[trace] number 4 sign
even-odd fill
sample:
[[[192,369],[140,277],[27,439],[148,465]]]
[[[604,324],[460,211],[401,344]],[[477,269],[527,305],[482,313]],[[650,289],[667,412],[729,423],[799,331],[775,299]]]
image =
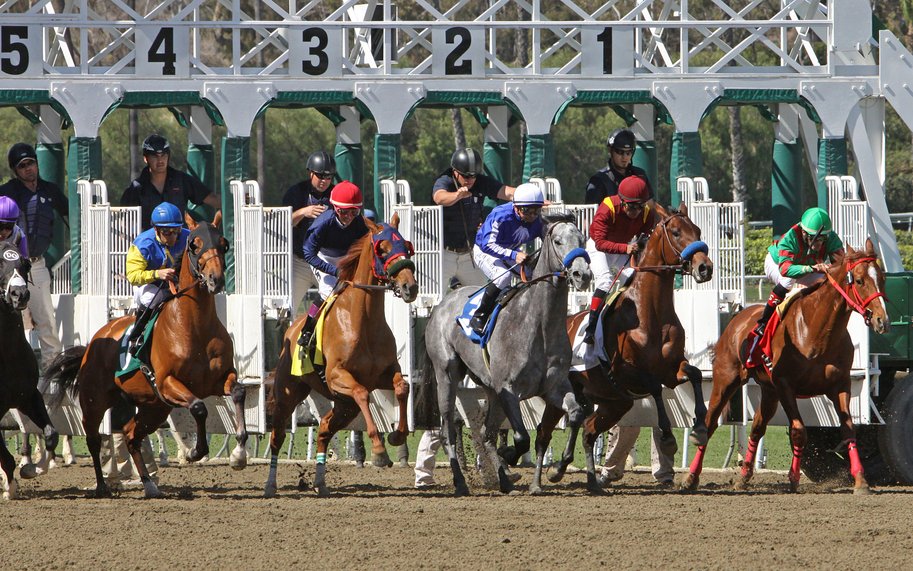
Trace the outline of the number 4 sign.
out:
[[[136,75],[151,77],[189,77],[189,36],[187,28],[165,27],[158,25],[137,25],[135,32],[135,40],[136,52],[135,61]]]

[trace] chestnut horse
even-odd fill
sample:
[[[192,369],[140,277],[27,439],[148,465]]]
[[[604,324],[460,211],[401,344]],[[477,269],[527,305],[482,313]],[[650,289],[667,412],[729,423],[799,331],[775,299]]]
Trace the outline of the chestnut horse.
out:
[[[663,435],[662,441],[663,453],[671,455],[678,449],[662,399],[662,386],[673,388],[686,382],[691,383],[695,398],[695,416],[691,439],[700,445],[706,441],[704,418],[706,411],[701,386],[702,374],[684,358],[685,331],[674,309],[673,294],[675,277],[678,272],[691,275],[699,284],[711,279],[714,265],[707,254],[707,246],[701,240],[701,231],[687,215],[685,203],[677,210],[668,210],[657,204],[653,206],[656,222],[637,261],[635,275],[631,284],[617,300],[613,309],[602,325],[605,350],[610,359],[611,381],[601,365],[582,372],[571,371],[570,380],[584,400],[599,406],[583,423],[588,491],[598,494],[602,489],[596,476],[593,449],[597,437],[613,426],[632,408],[635,399],[652,396],[657,407],[658,423]],[[549,476],[550,482],[560,481],[572,460],[577,432],[573,426],[567,446],[554,474]],[[540,430],[550,432],[561,415],[547,405]],[[568,317],[567,331],[572,343],[587,311]]]
[[[20,470],[20,476],[28,480],[47,470],[58,441],[58,434],[52,425],[41,393],[38,388],[39,370],[36,357],[24,334],[21,312],[26,306],[30,297],[27,282],[31,265],[28,260],[20,256],[16,244],[3,240],[0,244],[0,328],[3,332],[3,339],[0,343],[0,419],[12,408],[26,415],[43,431],[46,448],[39,463],[33,465],[30,460]],[[6,446],[4,438],[0,437],[0,475],[4,480],[0,485],[1,499],[15,499],[17,495],[17,484],[14,477],[16,462]]]
[[[717,420],[736,391],[752,377],[761,387],[761,402],[752,424],[748,448],[735,489],[744,489],[753,475],[754,458],[758,444],[780,402],[789,420],[793,458],[788,477],[790,491],[796,491],[800,478],[800,461],[808,437],[796,403],[797,398],[825,395],[833,404],[837,412],[843,443],[847,446],[851,473],[854,479],[854,493],[865,494],[869,491],[856,445],[855,432],[850,411],[851,370],[854,348],[847,327],[852,311],[860,312],[871,329],[882,335],[889,329],[889,321],[884,296],[885,277],[869,238],[863,251],[848,247],[845,255],[830,266],[826,274],[827,280],[802,290],[787,309],[782,321],[773,333],[770,356],[772,365],[769,373],[763,368],[745,369],[744,362],[750,345],[749,336],[763,310],[763,304],[750,307],[736,315],[726,328],[716,345],[713,366],[713,388],[706,420],[709,438],[717,428]],[[697,489],[706,446],[699,446],[692,462],[689,475],[681,487],[691,490]]]
[[[109,497],[110,493],[102,474],[99,457],[101,442],[99,426],[106,411],[122,398],[128,398],[137,408],[137,413],[123,428],[129,451],[139,471],[147,499],[163,495],[150,477],[140,454],[142,440],[161,426],[174,406],[182,406],[189,410],[197,425],[196,445],[188,459],[195,462],[208,454],[205,425],[207,410],[203,399],[210,396],[230,395],[235,406],[236,435],[239,442],[229,460],[234,469],[246,467],[245,387],[237,381],[232,340],[216,312],[215,295],[224,288],[225,253],[229,246],[218,227],[222,214],[218,211],[213,222],[196,224],[189,216],[184,217],[190,232],[181,264],[176,296],[164,304],[152,333],[148,362],[156,380],[152,383],[140,369],[125,377],[117,377],[115,373],[120,369],[121,340],[134,319],[131,315],[112,320],[95,334],[88,347],[73,347],[62,354],[49,366],[51,381],[61,384],[60,394],[71,385],[79,398],[88,448],[93,460],[97,485],[94,497]]]
[[[270,440],[271,464],[264,492],[265,497],[273,497],[277,492],[276,476],[278,455],[285,438],[286,428],[297,406],[314,390],[333,402],[333,408],[321,419],[317,440],[317,466],[314,486],[320,496],[330,495],[325,483],[325,461],[327,448],[332,436],[345,427],[361,412],[372,442],[373,464],[379,467],[392,466],[379,431],[369,411],[369,393],[376,389],[394,390],[399,407],[399,417],[397,429],[387,436],[392,446],[403,445],[408,431],[407,416],[408,385],[401,374],[394,337],[385,318],[384,291],[391,291],[407,303],[414,301],[418,294],[412,246],[398,233],[399,217],[395,213],[390,224],[376,224],[366,219],[369,233],[354,243],[346,256],[338,265],[339,295],[327,312],[323,326],[322,352],[325,358],[325,383],[316,372],[300,376],[291,374],[292,360],[298,357],[298,341],[307,316],[299,317],[286,331],[267,407],[273,426]]]

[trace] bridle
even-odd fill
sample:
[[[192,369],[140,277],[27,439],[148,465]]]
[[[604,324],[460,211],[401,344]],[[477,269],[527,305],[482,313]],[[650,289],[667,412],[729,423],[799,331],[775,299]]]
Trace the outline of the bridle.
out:
[[[398,273],[405,269],[409,269],[414,273],[416,269],[415,264],[411,259],[414,254],[414,247],[411,241],[406,240],[398,230],[389,224],[381,223],[382,231],[371,235],[373,260],[372,269],[373,276],[380,281],[382,285],[363,284],[348,280],[342,282],[344,285],[367,291],[390,291],[397,297],[401,297],[402,293],[395,287],[394,278]],[[391,244],[391,249],[387,252],[382,252],[381,245],[385,240]]]
[[[638,271],[644,271],[659,272],[668,271],[688,273],[692,258],[697,252],[709,253],[709,248],[706,243],[700,240],[693,241],[680,251],[671,240],[667,226],[670,221],[676,218],[685,218],[685,215],[679,212],[673,212],[661,220],[650,232],[650,238],[657,229],[661,228],[663,233],[660,239],[660,256],[662,260],[666,261],[666,246],[673,251],[675,263],[650,266],[640,266],[632,263],[631,267]]]
[[[583,258],[589,265],[590,261],[589,255],[584,248],[579,247],[573,249],[566,254],[562,260],[562,269],[558,271],[545,274],[537,278],[530,280],[526,274],[525,264],[520,266],[520,274],[521,282],[528,285],[554,277],[559,280],[563,280],[567,279],[571,264],[578,258]],[[545,235],[543,238],[543,243],[548,245],[548,251],[557,257],[557,253],[551,240],[550,236],[553,231],[561,223],[573,224],[569,221],[561,220],[556,222],[548,224]]]
[[[872,311],[866,307],[875,299],[879,297],[887,299],[884,293],[880,291],[876,291],[865,299],[859,293],[852,275],[852,269],[862,263],[877,263],[877,259],[872,256],[867,256],[855,260],[846,262],[846,278],[849,289],[853,295],[852,299],[845,289],[831,276],[830,272],[826,272],[829,283],[839,292],[849,306],[863,317],[867,327],[871,324]]]
[[[203,232],[197,229],[210,227],[204,223],[202,223],[191,232],[187,239],[187,255],[190,265],[190,271],[193,281],[187,286],[178,290],[175,287],[173,282],[169,283],[173,296],[177,297],[203,283],[202,269],[214,258],[221,258],[229,248],[227,244],[223,251],[220,247],[220,244],[212,242],[211,235],[204,237],[202,236]],[[204,242],[204,248],[199,255],[194,255],[190,250],[190,245],[195,237],[201,237]]]
[[[6,286],[2,291],[3,302],[13,308],[11,298],[11,288],[18,287],[27,286],[28,271],[27,270],[24,277],[20,271],[20,267],[14,267],[12,274],[7,282]],[[11,248],[3,252],[3,260],[10,263],[17,262],[22,263],[23,259],[15,249]]]

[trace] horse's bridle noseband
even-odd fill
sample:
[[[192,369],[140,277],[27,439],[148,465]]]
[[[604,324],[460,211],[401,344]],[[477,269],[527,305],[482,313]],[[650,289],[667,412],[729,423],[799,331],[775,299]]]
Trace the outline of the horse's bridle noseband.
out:
[[[866,307],[877,297],[887,298],[883,292],[877,291],[864,299],[859,293],[854,280],[852,278],[852,269],[862,263],[877,263],[877,259],[871,256],[867,256],[853,261],[846,261],[846,272],[849,288],[853,295],[852,300],[845,289],[826,271],[826,275],[830,284],[839,292],[850,307],[864,318],[866,326],[870,325],[873,312]]]
[[[675,255],[675,259],[677,263],[652,266],[639,266],[632,263],[631,266],[637,271],[681,271],[687,274],[687,269],[693,256],[699,252],[708,253],[709,249],[706,243],[700,240],[696,240],[687,245],[684,249],[680,250],[673,244],[668,232],[667,223],[678,217],[685,218],[685,215],[679,212],[673,212],[661,220],[650,232],[651,237],[656,228],[661,227],[663,234],[661,241],[661,258],[665,260],[666,243]]]

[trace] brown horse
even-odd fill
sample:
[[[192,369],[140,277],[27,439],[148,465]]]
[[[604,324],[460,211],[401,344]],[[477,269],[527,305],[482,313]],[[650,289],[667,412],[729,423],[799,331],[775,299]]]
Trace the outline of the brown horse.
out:
[[[148,474],[140,452],[142,440],[161,426],[173,407],[187,407],[197,423],[196,446],[188,459],[196,462],[208,453],[205,425],[207,411],[203,399],[210,396],[230,395],[235,405],[237,444],[230,461],[233,468],[240,469],[246,466],[245,388],[238,382],[233,360],[233,342],[216,312],[215,295],[224,288],[225,253],[229,246],[218,227],[222,218],[219,211],[212,224],[196,224],[189,217],[185,218],[190,232],[181,265],[176,296],[165,303],[152,332],[148,363],[155,378],[154,383],[141,371],[119,378],[115,374],[120,367],[121,340],[135,317],[127,316],[112,320],[95,334],[88,347],[75,347],[65,352],[50,365],[51,381],[61,384],[61,391],[72,385],[79,397],[87,443],[94,465],[97,484],[94,497],[108,497],[110,493],[102,474],[99,457],[101,442],[99,426],[106,411],[120,399],[127,398],[137,407],[137,414],[123,426],[129,451],[140,473],[146,497],[160,497],[161,493]]]
[[[789,475],[790,491],[796,491],[799,482],[801,456],[807,440],[806,430],[799,413],[796,398],[824,395],[833,403],[838,415],[843,442],[847,445],[851,473],[854,479],[854,493],[870,493],[856,445],[854,428],[850,411],[851,368],[854,350],[847,326],[851,313],[856,311],[863,315],[867,324],[878,334],[888,331],[889,321],[883,294],[885,278],[869,238],[863,251],[847,247],[847,253],[828,268],[827,279],[798,293],[772,337],[770,374],[764,368],[746,369],[744,363],[749,345],[749,336],[763,310],[763,305],[755,305],[737,314],[729,324],[715,347],[713,366],[713,389],[706,417],[709,438],[717,428],[717,420],[736,391],[752,377],[761,387],[761,404],[754,417],[747,451],[736,488],[744,489],[753,475],[754,458],[758,444],[780,402],[789,420],[793,459]],[[682,488],[692,490],[697,489],[706,446],[699,446]]]
[[[685,382],[691,382],[695,397],[695,419],[691,439],[701,444],[707,439],[704,418],[706,410],[702,395],[700,371],[689,363],[684,354],[685,332],[674,309],[673,292],[676,273],[690,274],[697,282],[706,282],[712,278],[713,264],[707,254],[707,245],[700,241],[701,231],[687,216],[687,208],[683,203],[677,211],[654,205],[655,225],[635,266],[637,271],[631,285],[617,300],[609,318],[603,322],[605,351],[610,360],[611,380],[601,365],[582,372],[571,371],[570,379],[581,399],[599,406],[583,423],[588,485],[589,492],[598,493],[602,490],[596,477],[593,447],[598,436],[613,426],[632,408],[635,399],[652,396],[657,406],[658,423],[663,435],[663,452],[672,455],[677,449],[669,418],[664,408],[661,393],[663,386],[673,388]],[[572,428],[567,447],[549,481],[560,481],[572,460],[577,432]],[[540,428],[541,438],[548,438],[561,414],[547,405]],[[567,328],[572,344],[587,311],[568,317]]]
[[[374,465],[384,468],[392,465],[377,427],[369,411],[369,393],[376,389],[394,390],[399,406],[398,427],[388,435],[389,444],[396,446],[403,444],[407,433],[407,404],[409,388],[401,373],[393,334],[385,319],[383,292],[389,290],[409,304],[419,295],[412,260],[412,246],[398,233],[399,217],[395,214],[389,225],[366,221],[369,233],[354,243],[338,267],[341,292],[327,313],[323,327],[323,353],[325,357],[325,383],[316,372],[298,377],[291,374],[292,360],[297,358],[298,341],[307,316],[300,317],[286,331],[276,372],[274,386],[267,404],[273,427],[270,440],[271,462],[264,495],[271,498],[277,492],[276,475],[278,455],[285,438],[286,427],[296,407],[314,390],[333,402],[333,408],[321,419],[317,442],[317,463],[315,487],[321,497],[329,494],[325,481],[325,461],[328,444],[334,434],[345,427],[361,412],[371,439]]]

